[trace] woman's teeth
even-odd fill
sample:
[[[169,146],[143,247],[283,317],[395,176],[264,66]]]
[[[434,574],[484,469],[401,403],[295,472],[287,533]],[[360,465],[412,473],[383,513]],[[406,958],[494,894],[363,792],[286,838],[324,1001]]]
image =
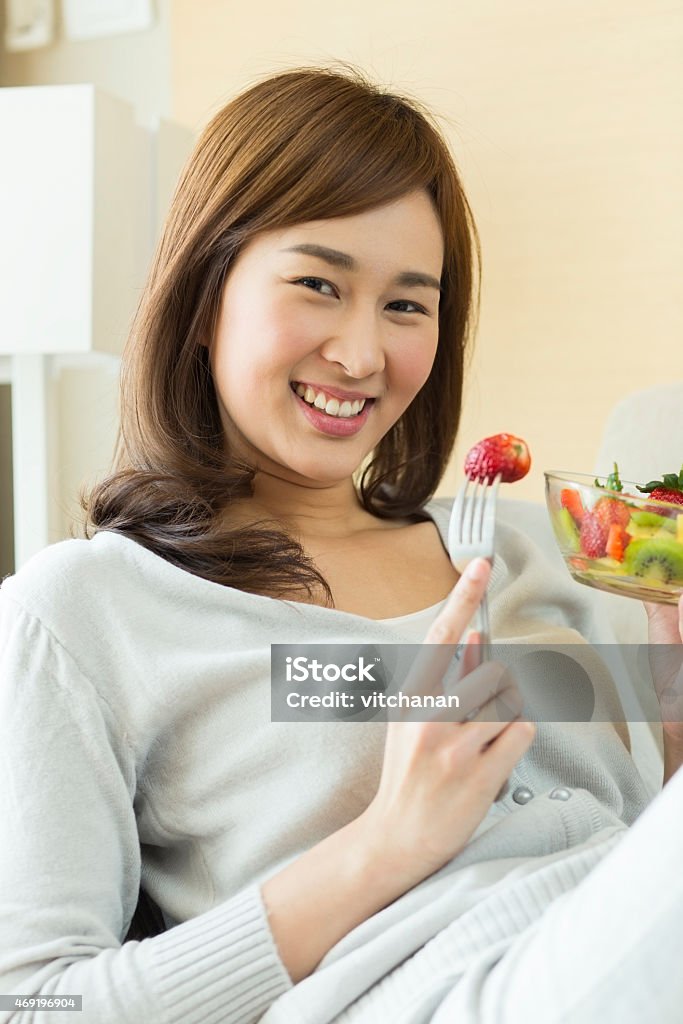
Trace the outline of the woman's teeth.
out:
[[[366,399],[339,402],[336,398],[327,399],[322,392],[316,392],[312,387],[301,384],[292,383],[292,388],[303,400],[329,415],[341,418],[348,418],[358,415],[365,405]]]

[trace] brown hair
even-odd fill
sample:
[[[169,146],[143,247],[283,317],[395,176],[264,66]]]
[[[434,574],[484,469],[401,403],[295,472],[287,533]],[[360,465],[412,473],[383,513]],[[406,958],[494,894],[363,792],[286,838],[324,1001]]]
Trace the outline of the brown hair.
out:
[[[382,90],[352,65],[336,63],[341,70],[319,67],[298,68],[264,78],[227,103],[206,126],[180,178],[122,359],[119,433],[111,474],[80,497],[87,537],[102,529],[124,534],[175,565],[214,582],[257,593],[291,597],[291,591],[320,585],[333,605],[330,589],[297,540],[276,525],[227,526],[221,514],[232,500],[251,496],[255,470],[227,451],[205,341],[213,337],[225,277],[242,247],[257,233],[313,220],[356,214],[424,188],[431,197],[445,237],[437,353],[430,376],[413,401],[353,477],[362,507],[379,518],[401,518],[413,514],[433,495],[447,465],[455,440],[460,416],[465,352],[479,302],[479,245],[473,218],[449,149],[428,111],[415,102]]]

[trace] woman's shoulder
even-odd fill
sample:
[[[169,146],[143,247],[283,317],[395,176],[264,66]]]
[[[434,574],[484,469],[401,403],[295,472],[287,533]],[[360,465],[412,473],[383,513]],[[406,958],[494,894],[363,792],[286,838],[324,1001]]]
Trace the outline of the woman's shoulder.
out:
[[[103,529],[89,539],[68,539],[49,545],[30,558],[16,573],[5,578],[0,588],[0,606],[5,598],[12,601],[28,614],[39,620],[58,638],[69,644],[89,643],[94,639],[106,645],[111,635],[137,636],[169,634],[205,620],[213,622],[217,616],[225,626],[231,614],[243,617],[245,604],[251,597],[236,589],[220,585],[180,567],[126,535]]]
[[[75,573],[82,572],[86,564],[92,565],[94,552],[92,542],[88,540],[71,538],[50,544],[36,552],[19,568],[13,573],[4,577],[2,581],[2,592],[21,603],[32,602],[53,589],[60,590],[70,581]]]
[[[50,544],[33,555],[13,574],[5,577],[0,588],[0,612],[5,615],[8,602],[39,623],[63,645],[73,651],[103,640],[105,634],[114,634],[149,615],[154,615],[154,595],[162,596],[163,589],[153,577],[154,562],[163,562],[128,538],[109,531],[100,531],[90,539],[72,538]]]
[[[41,611],[58,603],[72,604],[90,600],[96,594],[102,595],[103,588],[112,586],[118,575],[116,571],[128,558],[125,539],[101,532],[91,539],[71,538],[48,545],[36,553],[13,574],[6,576],[1,583],[2,593],[24,607],[26,611],[39,617]]]

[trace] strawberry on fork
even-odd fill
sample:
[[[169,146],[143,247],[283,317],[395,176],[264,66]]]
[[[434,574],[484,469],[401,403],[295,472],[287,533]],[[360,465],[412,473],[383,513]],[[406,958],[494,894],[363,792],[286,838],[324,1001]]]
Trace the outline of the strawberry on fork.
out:
[[[491,483],[499,473],[502,482],[509,483],[521,479],[528,473],[531,462],[529,450],[525,441],[511,434],[502,433],[483,439],[472,447],[466,455],[464,469],[466,476],[473,481],[486,481]]]

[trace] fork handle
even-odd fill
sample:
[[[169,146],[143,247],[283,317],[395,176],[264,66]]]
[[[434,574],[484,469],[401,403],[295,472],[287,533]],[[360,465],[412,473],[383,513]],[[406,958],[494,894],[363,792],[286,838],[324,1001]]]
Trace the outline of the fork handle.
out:
[[[481,653],[480,664],[487,658],[486,647],[490,642],[490,629],[488,605],[487,597],[485,593],[478,611],[479,621],[480,643],[483,644]],[[494,803],[499,801],[507,795],[510,789],[510,782],[509,779],[504,782],[499,791],[494,799]]]
[[[485,646],[490,644],[490,627],[487,596],[485,594],[479,606],[478,613],[479,625],[480,643]],[[484,658],[486,652],[482,652]]]

